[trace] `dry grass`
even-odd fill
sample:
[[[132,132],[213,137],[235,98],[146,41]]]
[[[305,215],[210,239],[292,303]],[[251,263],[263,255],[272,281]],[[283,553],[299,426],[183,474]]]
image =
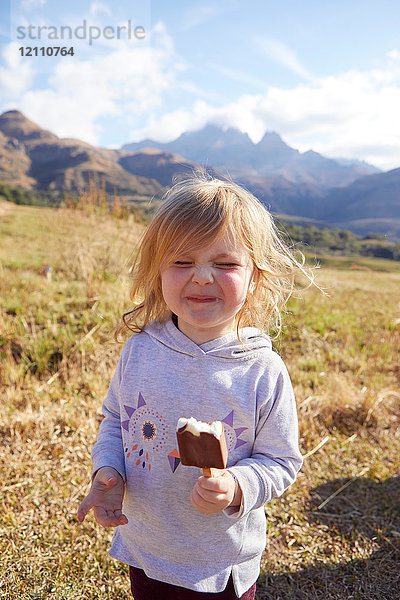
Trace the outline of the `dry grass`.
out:
[[[1,215],[0,321],[1,383],[0,424],[0,599],[130,599],[126,568],[107,557],[111,533],[99,527],[90,519],[79,525],[74,513],[85,492],[90,471],[90,452],[100,419],[101,403],[120,350],[111,335],[116,318],[127,306],[127,261],[141,228],[133,223],[46,209],[18,207]],[[275,500],[266,508],[269,534],[258,590],[258,599],[398,599],[400,519],[399,352],[400,348],[399,293],[400,275],[397,264],[384,263],[385,272],[324,267],[319,279],[331,292],[329,297],[310,290],[302,301],[292,301],[285,334],[277,346],[287,362],[294,383],[299,407],[302,452],[307,456],[299,480],[282,499]],[[51,279],[45,276],[45,266],[52,265]]]

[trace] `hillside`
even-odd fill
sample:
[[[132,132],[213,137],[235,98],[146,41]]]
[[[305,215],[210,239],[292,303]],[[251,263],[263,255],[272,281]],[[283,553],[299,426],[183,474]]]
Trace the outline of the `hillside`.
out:
[[[119,150],[98,148],[79,140],[59,137],[35,124],[18,111],[8,111],[0,116],[0,181],[27,190],[41,191],[61,197],[64,192],[75,193],[87,188],[90,179],[98,186],[105,186],[107,192],[123,195],[128,201],[139,205],[142,213],[147,213],[157,205],[161,196],[176,175],[187,174],[205,164],[210,172],[233,178],[252,192],[275,213],[301,217],[344,229],[349,229],[360,235],[377,232],[387,235],[391,241],[400,241],[400,170],[396,169],[387,173],[377,173],[373,167],[357,161],[334,161],[311,151],[302,153],[290,147],[275,133],[267,132],[257,145],[246,135],[233,128],[223,130],[213,125],[208,125],[198,132],[186,132],[173,142],[163,145],[148,139],[138,144],[130,144]]]
[[[30,175],[31,161],[23,143],[14,137],[8,137],[0,130],[0,178],[10,184],[26,189],[32,189],[36,183],[34,178]]]
[[[178,174],[190,174],[198,165],[176,154],[155,148],[146,148],[134,153],[126,153],[119,159],[119,163],[124,169],[130,173],[146,177],[153,178],[163,186],[167,186],[171,185],[174,176]]]
[[[131,600],[127,567],[107,556],[112,532],[97,525],[91,515],[80,525],[76,518],[77,507],[87,492],[91,471],[90,452],[102,417],[100,408],[123,345],[112,341],[114,325],[129,307],[129,261],[143,228],[135,223],[65,210],[22,206],[0,204],[0,262],[0,397],[0,462],[3,474],[0,480],[0,595],[6,600]],[[399,423],[399,357],[400,345],[399,298],[400,274],[398,262],[356,259],[328,261],[317,272],[318,282],[330,295],[310,287],[300,300],[293,298],[284,317],[284,333],[273,345],[286,362],[294,387],[299,416],[300,446],[305,462],[296,483],[282,496],[266,506],[268,533],[257,590],[258,600],[286,599],[313,600],[398,600],[400,459]]]
[[[17,111],[8,111],[0,116],[0,180],[27,190],[31,189],[48,190],[57,192],[74,191],[87,187],[90,176],[99,186],[104,179],[107,191],[111,192],[115,189],[131,198],[159,196],[163,193],[165,184],[171,183],[166,173],[174,174],[184,168],[196,166],[186,160],[168,153],[163,153],[163,169],[160,165],[160,159],[153,154],[140,153],[138,158],[131,152],[98,148],[79,140],[58,137],[52,133],[41,128]],[[136,163],[140,164],[140,169],[134,168]],[[162,170],[162,175],[156,179]]]
[[[233,128],[223,129],[209,124],[200,130],[184,133],[171,143],[161,143],[147,139],[137,143],[125,144],[123,148],[138,151],[143,147],[175,152],[189,159],[212,166],[224,174],[228,174],[252,192],[275,213],[298,216],[323,222],[331,226],[350,230],[360,235],[376,232],[387,235],[391,241],[400,241],[400,168],[383,174],[372,166],[360,161],[332,160],[312,151],[302,153],[288,146],[277,133],[267,132],[259,143],[254,144],[247,135]]]
[[[299,225],[284,219],[278,215],[274,218],[279,230],[288,236],[289,243],[309,255],[318,257],[325,256],[344,256],[348,257],[359,256],[382,258],[393,260],[400,261],[400,243],[389,242],[384,236],[377,234],[372,234],[362,237],[348,230],[331,229],[313,225]]]
[[[373,175],[359,179],[344,189],[333,189],[319,206],[316,216],[327,221],[335,220],[339,226],[345,223],[353,231],[362,233],[368,230],[387,234],[392,238],[400,238],[400,168],[386,172]]]

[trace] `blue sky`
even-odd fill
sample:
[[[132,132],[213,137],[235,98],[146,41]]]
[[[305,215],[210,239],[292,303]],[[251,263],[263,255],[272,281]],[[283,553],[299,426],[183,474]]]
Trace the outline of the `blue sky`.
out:
[[[65,3],[54,0],[3,0],[0,4],[0,111],[20,109],[27,117],[62,137],[75,137],[96,145],[115,147],[148,137],[162,141],[173,140],[184,131],[198,129],[210,121],[224,127],[233,126],[247,133],[257,143],[267,131],[277,131],[288,144],[303,151],[312,149],[330,157],[355,158],[368,161],[385,170],[400,166],[400,2],[396,0],[338,0],[334,3],[309,0],[222,0],[216,1],[152,0],[71,0]],[[44,47],[52,45],[73,46],[75,55],[62,57],[21,56],[20,47]],[[71,33],[71,39],[60,40],[62,27]],[[89,28],[97,39],[89,40]]]

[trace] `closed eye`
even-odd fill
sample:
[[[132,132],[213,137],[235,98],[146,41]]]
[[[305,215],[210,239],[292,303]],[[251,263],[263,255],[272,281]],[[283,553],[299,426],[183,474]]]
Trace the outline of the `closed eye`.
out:
[[[226,269],[233,268],[239,266],[238,263],[222,262],[217,262],[213,264],[218,268]],[[194,265],[195,264],[191,261],[174,261],[173,265],[180,267],[190,267]]]
[[[216,263],[216,266],[220,268],[232,268],[238,266],[237,263]]]

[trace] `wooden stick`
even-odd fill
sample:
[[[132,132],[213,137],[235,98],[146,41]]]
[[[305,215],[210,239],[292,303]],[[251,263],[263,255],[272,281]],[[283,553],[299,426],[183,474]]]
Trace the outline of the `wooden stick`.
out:
[[[213,477],[211,468],[204,468],[202,469],[203,473],[203,476],[207,478],[211,478]]]

